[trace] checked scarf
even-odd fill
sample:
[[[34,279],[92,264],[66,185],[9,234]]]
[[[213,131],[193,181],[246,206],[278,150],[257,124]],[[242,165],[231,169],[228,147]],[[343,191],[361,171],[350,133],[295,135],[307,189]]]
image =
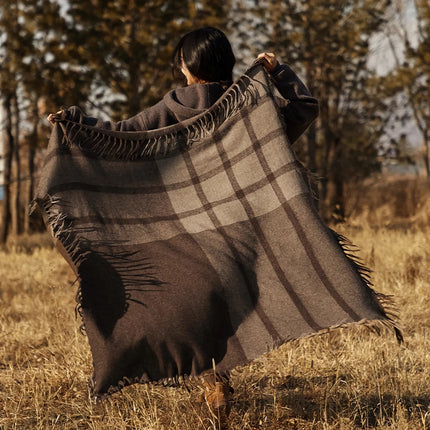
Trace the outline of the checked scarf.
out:
[[[195,117],[175,125],[156,130],[137,132],[108,131],[67,121],[55,124],[35,198],[60,249],[79,277],[78,306],[89,341],[94,363],[93,393],[101,398],[135,382],[177,382],[185,376],[198,375],[214,366],[222,374],[252,360],[287,341],[356,323],[364,324],[378,331],[383,327],[392,327],[401,336],[390,312],[390,300],[372,289],[366,271],[349,252],[346,241],[332,231],[323,223],[314,207],[304,169],[297,160],[286,136],[285,126],[279,112],[279,98],[262,66],[255,65],[236,81],[210,109]]]

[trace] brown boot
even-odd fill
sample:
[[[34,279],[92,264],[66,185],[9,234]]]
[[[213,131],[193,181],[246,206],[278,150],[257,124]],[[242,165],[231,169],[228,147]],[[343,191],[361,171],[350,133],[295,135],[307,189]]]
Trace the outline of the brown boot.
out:
[[[229,391],[229,386],[227,382],[216,381],[214,385],[206,382],[204,383],[205,391],[205,399],[209,406],[213,409],[218,409],[222,407],[228,407],[228,400],[230,392]]]
[[[205,375],[203,384],[204,390],[204,399],[212,412],[218,420],[218,429],[226,429],[229,404],[229,399],[231,390],[228,379],[212,372]]]

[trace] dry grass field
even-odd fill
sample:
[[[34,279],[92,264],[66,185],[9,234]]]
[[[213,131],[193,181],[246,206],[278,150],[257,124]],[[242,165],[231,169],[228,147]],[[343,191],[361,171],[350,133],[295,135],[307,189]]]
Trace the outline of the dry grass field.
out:
[[[430,429],[430,284],[429,209],[424,200],[419,200],[420,214],[405,213],[395,219],[388,217],[382,204],[378,213],[362,209],[346,224],[335,229],[351,239],[359,248],[359,257],[374,271],[372,279],[377,290],[395,297],[406,342],[400,346],[391,332],[377,336],[364,327],[342,330],[289,343],[245,367],[236,370],[231,378],[234,390],[229,421],[229,429],[297,429],[309,430],[396,429],[403,430]],[[91,358],[86,337],[79,332],[80,321],[74,314],[76,285],[71,271],[58,253],[47,245],[46,236],[37,236],[8,246],[0,252],[0,429],[72,429],[117,430],[149,429],[178,430],[217,429],[216,424],[207,406],[196,401],[200,388],[194,385],[173,388],[139,385],[129,387],[103,402],[95,403],[88,396],[87,381],[92,371]],[[406,196],[405,201],[398,200],[399,210],[403,208],[411,197]]]

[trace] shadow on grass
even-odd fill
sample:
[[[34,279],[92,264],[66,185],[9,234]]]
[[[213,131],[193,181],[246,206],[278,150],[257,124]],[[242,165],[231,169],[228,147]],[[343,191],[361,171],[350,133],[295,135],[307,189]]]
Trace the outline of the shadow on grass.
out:
[[[429,411],[430,407],[430,394],[419,397],[411,395],[402,395],[398,397],[392,394],[362,392],[354,391],[349,382],[351,378],[346,375],[333,374],[333,375],[308,378],[289,376],[282,378],[264,377],[252,386],[238,388],[232,399],[232,415],[231,428],[240,428],[240,423],[245,416],[250,425],[246,428],[265,429],[321,429],[323,424],[335,426],[344,423],[346,428],[363,429],[376,428],[382,425],[394,425],[400,419],[408,421],[421,422],[425,425],[430,425]]]

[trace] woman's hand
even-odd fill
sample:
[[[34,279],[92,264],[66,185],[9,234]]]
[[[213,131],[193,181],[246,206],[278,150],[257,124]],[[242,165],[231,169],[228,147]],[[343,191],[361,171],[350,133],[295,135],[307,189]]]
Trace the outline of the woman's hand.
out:
[[[265,53],[260,53],[256,59],[260,60],[267,72],[270,72],[274,70],[277,66],[279,64],[278,61],[273,53],[269,53],[263,52]]]
[[[47,118],[48,122],[49,121],[53,126],[55,122],[57,122],[65,120],[66,116],[66,113],[64,109],[62,109],[60,110],[54,114],[49,114]]]

